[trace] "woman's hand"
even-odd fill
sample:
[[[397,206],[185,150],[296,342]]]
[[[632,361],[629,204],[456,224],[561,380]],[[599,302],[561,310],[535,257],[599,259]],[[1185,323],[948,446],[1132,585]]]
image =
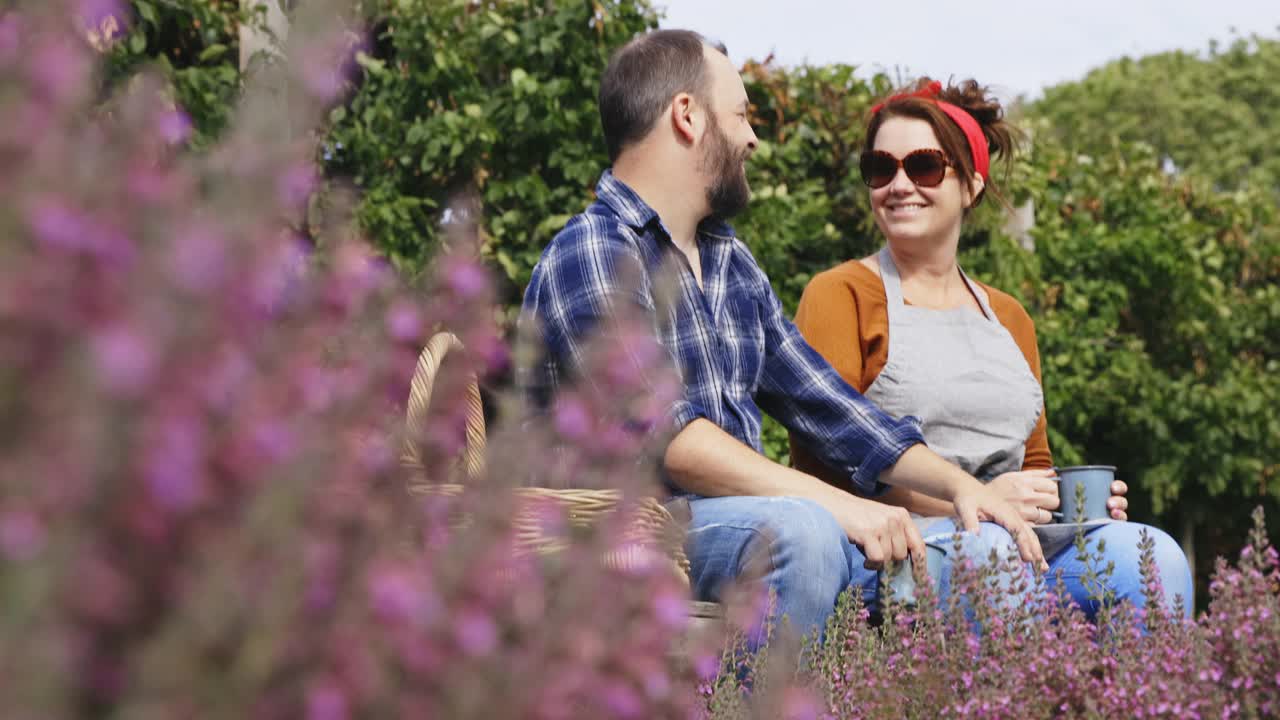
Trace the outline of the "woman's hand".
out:
[[[1127,513],[1128,501],[1124,496],[1127,492],[1127,485],[1123,481],[1115,480],[1111,486],[1111,497],[1108,499],[1107,504],[1110,516],[1114,519],[1123,521],[1128,519]]]
[[[1051,511],[1058,509],[1060,503],[1056,473],[1053,469],[1028,470],[1005,473],[996,477],[987,485],[1016,509],[1026,521],[1038,524],[1044,524],[1052,521]],[[1115,496],[1108,501],[1114,518],[1116,511]],[[1121,512],[1128,503],[1122,498],[1118,498],[1124,505]],[[1117,494],[1113,485],[1113,495]],[[1123,482],[1115,484],[1123,486]]]

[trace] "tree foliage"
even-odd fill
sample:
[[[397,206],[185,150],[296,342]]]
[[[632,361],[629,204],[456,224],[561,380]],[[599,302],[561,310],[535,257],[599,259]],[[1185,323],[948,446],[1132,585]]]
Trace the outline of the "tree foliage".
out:
[[[1112,62],[1089,73],[1082,81],[1050,88],[1032,110],[1050,121],[1049,130],[1069,147],[1092,154],[1111,152],[1137,142],[1151,145],[1161,160],[1210,180],[1219,188],[1228,190],[1251,186],[1268,188],[1280,195],[1280,158],[1274,151],[1280,144],[1280,47],[1280,39],[1255,36],[1236,38],[1224,47],[1213,43],[1207,54],[1177,51]]]
[[[1204,496],[1280,497],[1276,460],[1280,457],[1280,423],[1273,410],[1280,398],[1280,358],[1274,349],[1280,337],[1280,304],[1277,214],[1263,192],[1220,193],[1203,178],[1167,176],[1149,146],[1132,144],[1100,156],[1079,155],[1047,140],[1035,146],[1036,251],[1029,272],[1021,280],[1008,271],[993,274],[995,284],[1021,291],[1037,324],[1047,393],[1052,443],[1060,463],[1112,461],[1149,493],[1157,513],[1183,499],[1185,511]]]
[[[372,5],[377,27],[373,51],[362,57],[363,83],[348,107],[334,111],[329,137],[330,171],[352,177],[365,195],[359,219],[400,266],[417,269],[440,241],[440,211],[453,193],[474,188],[483,198],[488,237],[486,251],[515,288],[522,288],[543,247],[573,213],[588,203],[605,155],[595,98],[600,76],[610,52],[636,34],[656,26],[657,14],[647,3],[628,0],[525,2],[450,0],[380,0]]]

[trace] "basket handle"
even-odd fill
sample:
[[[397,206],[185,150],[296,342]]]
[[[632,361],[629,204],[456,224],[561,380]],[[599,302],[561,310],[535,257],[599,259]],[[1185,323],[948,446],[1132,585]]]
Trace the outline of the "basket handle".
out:
[[[402,464],[419,469],[423,468],[422,451],[418,441],[424,430],[437,373],[449,352],[462,352],[464,346],[455,334],[448,332],[440,332],[431,337],[419,357],[411,383],[406,413],[406,436],[402,453]],[[466,441],[462,457],[467,477],[476,478],[483,472],[485,464],[486,427],[477,376],[472,371],[468,376],[466,393],[467,409],[465,429]]]

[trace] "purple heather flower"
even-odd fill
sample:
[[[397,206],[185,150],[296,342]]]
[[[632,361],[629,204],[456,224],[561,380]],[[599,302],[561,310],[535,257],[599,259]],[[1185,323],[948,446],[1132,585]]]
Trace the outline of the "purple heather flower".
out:
[[[130,328],[122,325],[117,325],[96,334],[92,342],[92,350],[98,373],[105,387],[115,392],[126,394],[135,393],[143,387],[151,375],[155,364],[154,355],[145,338]]]
[[[225,240],[211,226],[195,225],[178,234],[172,247],[169,265],[171,271],[181,286],[192,292],[207,292],[220,285],[226,274],[227,262]]]
[[[36,48],[29,61],[28,66],[32,81],[45,93],[57,103],[66,103],[74,98],[87,87],[87,81],[91,68],[88,57],[64,38],[45,41]]]
[[[77,7],[79,17],[86,27],[98,27],[109,18],[114,18],[120,25],[122,29],[126,26],[129,15],[128,9],[121,0],[79,0]]]
[[[9,64],[19,57],[19,44],[23,35],[23,30],[21,26],[21,21],[17,13],[8,13],[0,17],[0,64]]]
[[[156,130],[160,138],[166,143],[172,145],[184,144],[191,136],[193,132],[193,123],[190,117],[183,109],[176,107],[159,115],[156,122]]]
[[[314,52],[304,53],[301,74],[301,78],[304,88],[316,99],[325,103],[332,101],[341,93],[346,83],[346,79],[332,57],[328,53]]]
[[[319,367],[307,367],[301,372],[300,383],[302,392],[304,409],[313,412],[323,411],[330,406],[334,399],[339,381],[338,374],[334,371]]]
[[[19,561],[31,559],[43,549],[45,540],[45,530],[38,518],[31,511],[11,510],[0,515],[0,552],[12,560]]]
[[[718,654],[711,652],[700,652],[693,659],[693,667],[697,676],[700,680],[707,681],[714,679],[719,674],[721,666],[721,659]]]
[[[390,569],[375,572],[370,579],[370,601],[375,612],[384,619],[399,622],[418,621],[425,606],[424,597],[408,573],[398,569]]]
[[[644,686],[646,695],[651,699],[660,700],[669,696],[671,689],[671,683],[670,678],[667,672],[660,670],[655,670],[646,674],[644,680]]]
[[[470,655],[485,655],[491,652],[497,647],[498,639],[498,629],[492,617],[482,612],[473,609],[463,611],[456,620],[454,625],[455,635],[459,645],[463,651]]]
[[[200,499],[203,492],[201,479],[202,473],[203,449],[198,426],[194,419],[186,417],[171,417],[161,427],[148,448],[148,457],[144,475],[149,490],[153,498],[165,508],[176,511],[190,510]]]
[[[591,413],[581,399],[571,395],[564,395],[556,402],[554,418],[554,424],[558,433],[569,440],[577,440],[585,438],[591,430],[592,424]]]
[[[393,339],[403,342],[412,342],[420,339],[423,331],[423,322],[421,314],[416,305],[404,300],[394,303],[387,313],[386,323],[389,334]]]
[[[672,591],[664,591],[655,595],[652,601],[653,608],[656,618],[662,623],[668,627],[675,629],[683,628],[688,622],[689,605],[683,594]]]
[[[79,212],[56,200],[47,200],[38,204],[28,215],[28,221],[37,236],[46,246],[63,249],[82,249],[91,227],[89,221]]]
[[[126,183],[127,190],[139,199],[147,203],[156,203],[170,198],[173,179],[152,163],[140,161],[134,163],[128,172]]]
[[[394,465],[395,455],[390,444],[382,437],[375,436],[366,439],[360,444],[359,459],[362,467],[367,471],[373,473],[378,473],[388,470]]]
[[[455,257],[450,259],[446,266],[445,277],[449,288],[460,297],[464,299],[474,299],[486,292],[489,285],[489,278],[487,273],[479,263],[461,258]]]
[[[297,437],[293,430],[287,422],[277,421],[267,421],[259,423],[254,429],[252,435],[254,447],[273,462],[279,462],[291,456],[297,449]]]
[[[329,681],[312,686],[308,691],[306,699],[306,720],[346,720],[349,716],[348,702],[345,693]]]
[[[611,424],[599,433],[597,439],[597,448],[602,451],[617,456],[633,456],[637,453],[641,440],[641,435],[637,432],[616,424]]]
[[[642,699],[636,691],[625,683],[619,681],[609,682],[602,692],[602,699],[605,705],[611,712],[611,717],[628,718],[640,716],[644,709],[644,705]]]

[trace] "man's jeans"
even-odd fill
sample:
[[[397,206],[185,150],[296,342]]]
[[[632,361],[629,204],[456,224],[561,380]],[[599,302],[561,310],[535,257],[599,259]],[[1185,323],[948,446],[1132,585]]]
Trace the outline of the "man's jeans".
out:
[[[726,582],[755,571],[776,595],[773,620],[786,616],[794,629],[802,634],[823,629],[841,591],[855,587],[868,607],[875,608],[879,590],[878,572],[864,568],[865,556],[852,544],[832,514],[813,501],[786,497],[722,497],[690,500],[691,522],[686,548],[691,564],[691,577],[695,598],[717,602]],[[1138,533],[1143,526],[1133,523],[1116,523],[1100,526],[1087,537],[1092,552],[1100,538],[1107,540],[1103,563],[1116,562],[1110,583],[1118,599],[1144,604],[1138,567]],[[948,554],[937,596],[944,602],[950,590],[950,565],[965,556],[984,563],[994,550],[999,558],[1017,556],[1016,546],[1008,532],[996,525],[983,522],[979,536],[963,532],[959,556],[951,551],[951,539],[946,540]],[[1168,602],[1181,593],[1189,613],[1193,603],[1190,573],[1181,551],[1167,534],[1149,527],[1156,541],[1155,554]],[[1084,566],[1072,546],[1050,558],[1050,584],[1056,583],[1056,571],[1062,569],[1064,589],[1091,616],[1097,611],[1083,582]],[[941,520],[929,528],[925,535],[952,534],[956,528],[951,520]],[[1000,577],[1001,587],[1011,587],[1013,577]],[[1010,602],[1022,602],[1022,598],[1010,598]]]

